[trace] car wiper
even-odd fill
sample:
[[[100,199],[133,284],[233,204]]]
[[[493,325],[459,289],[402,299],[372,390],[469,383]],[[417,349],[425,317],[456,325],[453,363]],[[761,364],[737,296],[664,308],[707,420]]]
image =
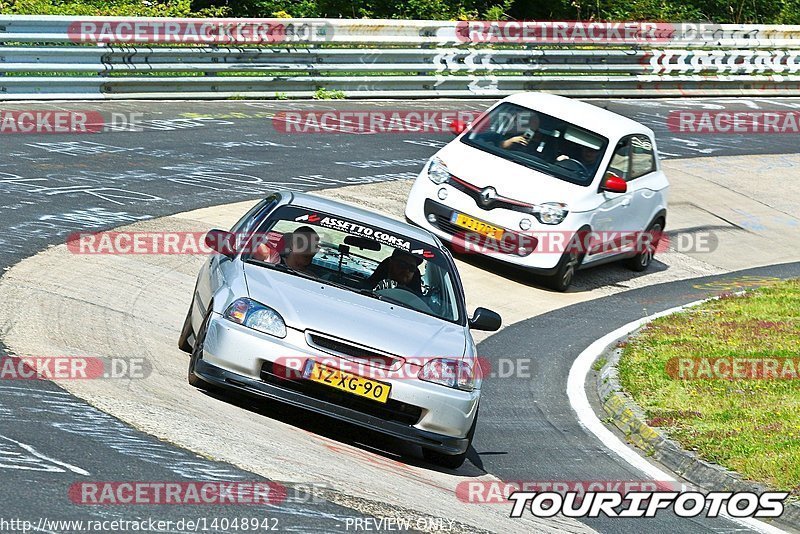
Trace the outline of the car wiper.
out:
[[[386,302],[404,307],[409,309],[416,310],[416,309],[403,302],[381,294],[377,293],[373,290],[366,289],[362,289],[358,291],[361,294],[367,296]]]
[[[337,282],[330,279],[317,276],[293,269],[282,263],[273,263],[267,262],[253,258],[249,258],[243,261],[246,262],[265,267],[311,280],[349,291],[353,291],[354,289],[348,285]]]
[[[353,288],[345,284],[340,283],[332,280],[321,278],[316,278],[316,280],[344,290],[353,291]]]
[[[552,168],[552,166],[546,162],[539,159],[531,159],[517,156],[513,156],[509,154],[509,159],[515,162],[524,166],[537,168],[541,170],[550,171]]]
[[[273,263],[253,258],[249,258],[244,260],[245,263],[249,263],[283,272],[316,281],[319,281],[318,277],[293,269],[282,263]]]
[[[383,300],[386,298],[385,297],[381,295],[376,293],[372,290],[368,289],[361,289],[357,291],[359,292],[360,294],[374,298],[378,300]]]
[[[477,149],[482,150],[502,158],[529,168],[531,167],[550,172],[552,168],[550,164],[537,158],[537,160],[533,160],[516,156],[514,156],[513,151],[505,150],[499,150],[494,146],[487,143],[478,143],[472,140],[467,140],[466,138],[462,138],[462,142]]]

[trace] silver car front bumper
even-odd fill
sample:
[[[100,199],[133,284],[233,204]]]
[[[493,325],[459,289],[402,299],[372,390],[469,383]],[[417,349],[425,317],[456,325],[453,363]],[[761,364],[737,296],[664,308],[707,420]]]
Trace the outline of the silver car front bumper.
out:
[[[306,344],[304,333],[287,327],[287,337],[280,339],[231,322],[214,313],[211,317],[204,342],[202,358],[196,364],[195,373],[204,380],[217,385],[271,398],[373,429],[428,448],[433,448],[448,454],[458,454],[465,451],[468,444],[466,437],[476,415],[480,394],[479,390],[468,392],[418,380],[409,369],[388,370],[379,381],[392,384],[389,400],[385,405],[303,380],[277,379],[270,374],[271,364],[287,360],[310,359],[330,362],[334,356],[322,353]]]

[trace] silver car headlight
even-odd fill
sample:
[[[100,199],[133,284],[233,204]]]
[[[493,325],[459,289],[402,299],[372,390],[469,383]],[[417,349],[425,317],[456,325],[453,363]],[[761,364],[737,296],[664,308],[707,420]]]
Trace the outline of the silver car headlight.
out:
[[[428,165],[427,171],[429,179],[436,184],[442,184],[448,181],[450,174],[448,168],[441,159],[437,157],[433,157],[430,161]]]
[[[248,298],[240,298],[231,303],[222,316],[231,321],[264,333],[281,338],[286,336],[286,328],[284,320],[278,312],[271,308]]]
[[[543,224],[552,225],[556,225],[562,222],[568,214],[568,207],[565,203],[552,202],[545,203],[534,205],[530,212]]]
[[[475,371],[472,364],[466,361],[443,358],[429,360],[419,372],[418,377],[420,380],[430,382],[465,391],[472,391],[476,386],[477,381]]]

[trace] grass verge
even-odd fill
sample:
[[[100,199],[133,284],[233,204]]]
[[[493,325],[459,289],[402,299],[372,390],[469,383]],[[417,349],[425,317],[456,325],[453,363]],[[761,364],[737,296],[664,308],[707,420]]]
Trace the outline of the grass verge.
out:
[[[685,448],[696,452],[705,459],[736,471],[747,478],[800,496],[800,342],[800,279],[772,284],[741,296],[727,296],[671,316],[658,319],[644,328],[625,345],[619,364],[619,377],[622,385],[645,411],[650,425],[660,427]],[[776,372],[769,371],[769,362],[778,362]],[[679,367],[690,360],[693,366]]]

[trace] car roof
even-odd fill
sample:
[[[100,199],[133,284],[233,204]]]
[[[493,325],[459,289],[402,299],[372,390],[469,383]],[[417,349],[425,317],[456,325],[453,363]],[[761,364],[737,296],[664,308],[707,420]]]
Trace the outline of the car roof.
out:
[[[334,200],[307,193],[287,192],[283,195],[289,199],[289,204],[336,215],[372,226],[378,227],[389,232],[394,233],[440,248],[441,244],[433,234],[421,228],[345,202]]]
[[[512,95],[504,99],[503,101],[534,109],[559,118],[576,125],[601,134],[609,138],[619,138],[629,134],[637,133],[646,134],[653,140],[654,136],[652,130],[646,126],[636,121],[594,105],[578,100],[547,93],[535,92],[524,92]]]

